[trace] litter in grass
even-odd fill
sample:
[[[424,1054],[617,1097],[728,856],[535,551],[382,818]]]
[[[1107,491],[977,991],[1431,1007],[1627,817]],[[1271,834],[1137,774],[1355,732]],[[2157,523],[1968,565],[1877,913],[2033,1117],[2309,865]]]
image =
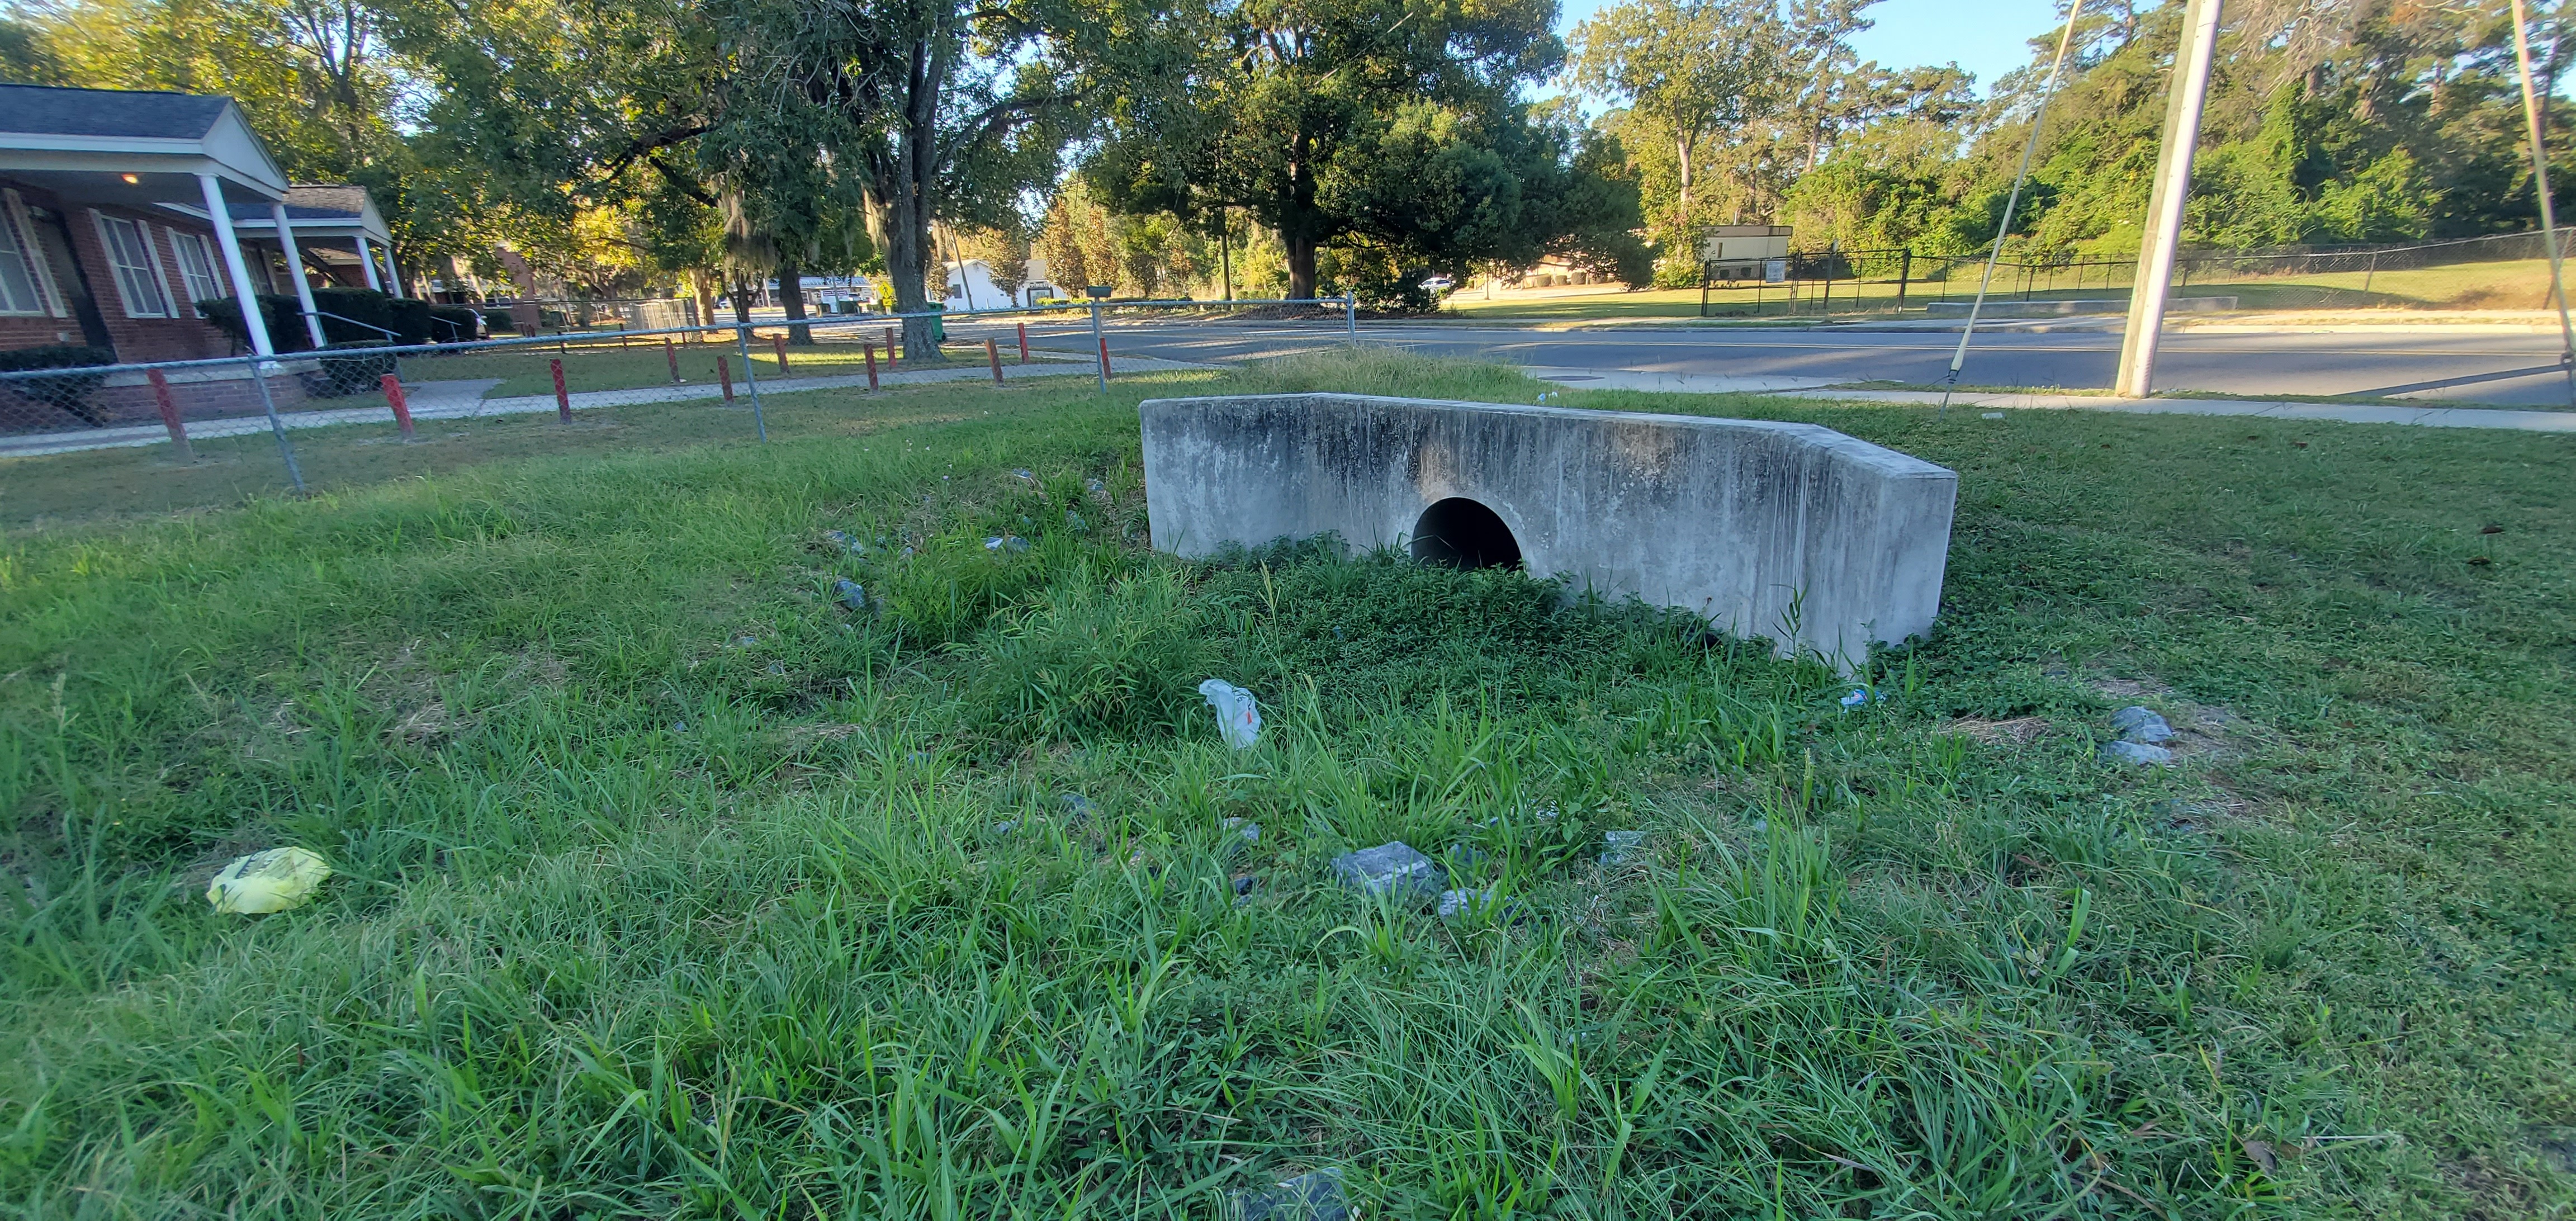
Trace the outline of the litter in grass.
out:
[[[1612,830],[1604,833],[1603,839],[1605,850],[1598,859],[1601,866],[1615,868],[1627,865],[1644,842],[1645,832],[1641,830]]]
[[[2005,413],[2001,412],[1985,412],[1980,414],[1982,419],[1991,420],[2000,420],[2005,418]]]
[[[1438,891],[1439,868],[1433,860],[1401,841],[1394,841],[1377,847],[1345,854],[1334,859],[1331,867],[1344,884],[1371,898],[1391,896],[1402,898],[1426,897]]]
[[[2173,756],[2170,749],[2160,746],[2124,740],[2110,742],[2101,748],[2101,753],[2106,756],[2133,764],[2153,766],[2162,766],[2170,763]]]
[[[271,849],[237,858],[226,865],[212,880],[205,895],[216,912],[231,914],[267,914],[294,908],[307,902],[334,871],[321,856],[299,846]]]
[[[2113,730],[2129,741],[2150,744],[2164,743],[2177,735],[2167,720],[2158,713],[2144,706],[2133,705],[2116,710],[2111,716],[2109,723]]]
[[[1236,1201],[1238,1221],[1347,1221],[1351,1214],[1342,1192],[1337,1168],[1317,1171],[1288,1180],[1264,1191],[1239,1193]]]
[[[1253,693],[1219,679],[1211,678],[1199,683],[1198,690],[1215,712],[1223,739],[1235,750],[1251,749],[1257,742],[1262,720]]]
[[[986,551],[1009,551],[1015,553],[1028,551],[1030,543],[1025,538],[1014,535],[988,537],[984,544]]]
[[[1845,709],[1858,708],[1868,703],[1884,699],[1883,693],[1872,687],[1865,685],[1853,689],[1839,700],[1840,706]]]

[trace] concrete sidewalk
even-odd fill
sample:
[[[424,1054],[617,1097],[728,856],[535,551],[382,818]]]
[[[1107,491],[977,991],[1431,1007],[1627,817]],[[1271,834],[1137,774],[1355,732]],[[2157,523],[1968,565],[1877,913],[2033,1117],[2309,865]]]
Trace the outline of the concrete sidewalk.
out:
[[[487,398],[481,395],[498,381],[426,383],[408,400],[415,421],[552,413],[557,407],[552,394]],[[169,444],[168,431],[158,423],[0,438],[0,459]],[[610,407],[721,399],[724,390],[716,384],[692,384],[571,393],[567,398],[575,412]],[[390,407],[380,403],[364,407],[282,412],[279,420],[291,431],[351,424],[391,424]],[[1090,376],[1096,368],[1092,357],[1040,351],[1032,354],[1042,363],[1004,365],[1005,381],[1037,377]],[[883,372],[878,380],[888,386],[989,379],[989,366],[979,363],[934,369]],[[766,396],[866,387],[866,374],[760,380],[759,391]],[[270,426],[264,415],[187,422],[192,442],[266,432]],[[1111,374],[1213,368],[1205,364],[1112,355]],[[749,390],[736,391],[747,408]]]
[[[1952,410],[2086,410],[2143,414],[2176,414],[2508,430],[2547,433],[2576,433],[2576,411],[2419,407],[2250,400],[2171,398],[2142,399],[2061,394],[1962,392],[1951,396]],[[1718,394],[1760,394],[1809,400],[1936,406],[1942,399],[1936,391],[1837,389],[1826,379],[1743,377],[1539,367],[1523,368],[1533,378],[1582,389],[1609,389]]]

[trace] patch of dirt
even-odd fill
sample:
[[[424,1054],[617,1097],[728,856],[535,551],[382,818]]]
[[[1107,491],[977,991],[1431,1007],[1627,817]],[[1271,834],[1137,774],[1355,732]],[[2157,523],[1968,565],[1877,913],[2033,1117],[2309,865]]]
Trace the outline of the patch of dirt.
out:
[[[405,716],[390,729],[391,736],[401,741],[422,746],[434,745],[454,737],[465,728],[465,724],[451,717],[442,701],[433,698],[428,703]]]
[[[1943,725],[1939,732],[1966,736],[1987,744],[2011,743],[2016,745],[2028,743],[2049,732],[2050,726],[2046,718],[2037,715],[2001,720],[1991,720],[1969,717],[1956,719]]]
[[[2087,685],[2107,699],[2123,706],[2134,704],[2150,707],[2165,717],[2177,735],[2162,744],[2179,757],[2195,757],[2210,761],[2240,753],[2241,738],[2254,727],[2250,723],[2222,705],[2195,701],[2176,692],[2171,686],[2153,678],[2105,678],[2090,679]]]

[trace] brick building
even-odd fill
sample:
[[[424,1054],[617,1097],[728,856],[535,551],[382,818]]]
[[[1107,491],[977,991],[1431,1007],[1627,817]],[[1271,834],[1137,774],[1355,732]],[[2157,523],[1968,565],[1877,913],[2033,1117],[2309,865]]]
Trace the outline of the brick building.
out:
[[[183,94],[0,85],[0,349],[71,343],[109,349],[124,363],[229,356],[234,344],[197,314],[194,302],[266,292],[308,294],[312,281],[400,289],[382,269],[390,238],[365,190],[353,186],[291,185],[231,99]],[[252,346],[263,355],[275,350],[253,310]]]

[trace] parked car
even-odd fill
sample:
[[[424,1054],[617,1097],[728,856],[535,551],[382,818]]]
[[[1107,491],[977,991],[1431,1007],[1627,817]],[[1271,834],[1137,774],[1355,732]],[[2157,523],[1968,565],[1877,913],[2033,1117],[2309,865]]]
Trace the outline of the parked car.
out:
[[[1456,284],[1452,277],[1445,275],[1435,275],[1420,282],[1419,286],[1424,289],[1436,293],[1443,293],[1453,290]]]

